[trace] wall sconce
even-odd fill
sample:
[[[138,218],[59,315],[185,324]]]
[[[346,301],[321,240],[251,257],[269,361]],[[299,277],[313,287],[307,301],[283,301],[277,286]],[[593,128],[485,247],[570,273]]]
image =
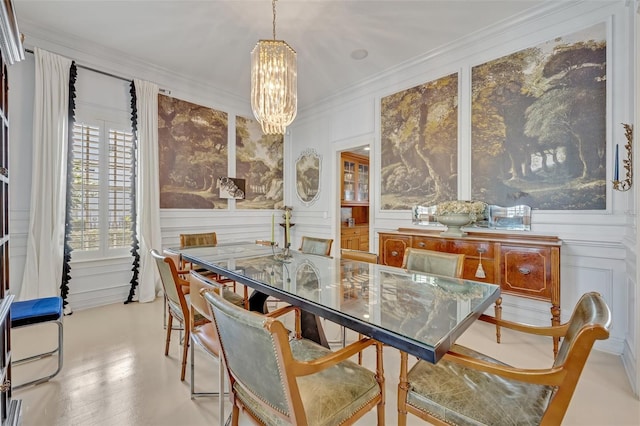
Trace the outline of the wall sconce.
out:
[[[623,166],[626,171],[626,178],[622,181],[619,180],[618,161],[619,163],[618,152],[618,144],[616,147],[614,162],[614,180],[612,181],[614,190],[623,191],[627,191],[631,188],[633,180],[632,161],[633,126],[628,124],[622,123],[625,129],[625,135],[627,142],[625,146],[627,153],[627,159],[623,160]]]

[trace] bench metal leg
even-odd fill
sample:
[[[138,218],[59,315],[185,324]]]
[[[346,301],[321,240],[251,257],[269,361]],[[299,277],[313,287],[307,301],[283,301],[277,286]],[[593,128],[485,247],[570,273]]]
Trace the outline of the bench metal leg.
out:
[[[24,358],[19,360],[12,361],[12,366],[16,366],[48,357],[57,353],[58,359],[58,365],[56,370],[52,374],[18,385],[12,385],[12,390],[17,390],[28,386],[35,385],[48,381],[55,376],[61,371],[63,363],[63,330],[62,319],[52,321],[48,321],[49,323],[54,322],[58,327],[58,347],[53,350]],[[14,329],[36,325],[45,325],[46,321],[42,323],[32,324],[19,327],[15,327]]]
[[[220,422],[220,426],[224,426],[224,396],[228,396],[230,394],[224,391],[224,379],[225,375],[223,361],[222,357],[217,358],[219,367],[218,371],[219,375],[218,386],[219,392],[195,392],[195,351],[197,346],[200,346],[194,338],[190,339],[192,343],[191,347],[190,360],[191,382],[190,380],[191,399],[198,397],[209,397],[213,396],[218,397],[218,405]],[[204,352],[208,352],[207,349],[203,348]]]

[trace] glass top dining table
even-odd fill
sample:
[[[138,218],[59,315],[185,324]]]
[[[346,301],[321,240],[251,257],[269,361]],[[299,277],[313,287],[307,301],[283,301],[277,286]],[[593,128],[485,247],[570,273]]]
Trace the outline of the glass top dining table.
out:
[[[480,282],[409,271],[400,268],[290,251],[291,257],[284,259],[279,256],[281,249],[255,244],[253,241],[204,247],[176,248],[170,249],[188,261],[290,304],[432,363],[436,363],[450,348],[454,342],[500,295],[499,286]]]

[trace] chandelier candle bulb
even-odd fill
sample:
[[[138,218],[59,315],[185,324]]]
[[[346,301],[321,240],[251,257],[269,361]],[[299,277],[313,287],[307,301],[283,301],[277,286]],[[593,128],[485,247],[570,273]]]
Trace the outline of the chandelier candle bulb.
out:
[[[275,214],[272,214],[271,229],[271,241],[272,245],[274,244],[275,240],[274,236],[275,228]]]

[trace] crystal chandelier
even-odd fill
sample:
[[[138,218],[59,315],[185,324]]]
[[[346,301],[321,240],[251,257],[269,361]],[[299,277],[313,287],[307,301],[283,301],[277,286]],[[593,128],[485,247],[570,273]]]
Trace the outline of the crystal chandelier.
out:
[[[297,113],[297,64],[296,53],[284,40],[276,40],[276,13],[275,0],[272,0],[273,20],[273,40],[259,40],[251,54],[252,59],[251,80],[251,103],[254,116],[260,123],[265,134],[284,134],[287,126],[293,121]]]

